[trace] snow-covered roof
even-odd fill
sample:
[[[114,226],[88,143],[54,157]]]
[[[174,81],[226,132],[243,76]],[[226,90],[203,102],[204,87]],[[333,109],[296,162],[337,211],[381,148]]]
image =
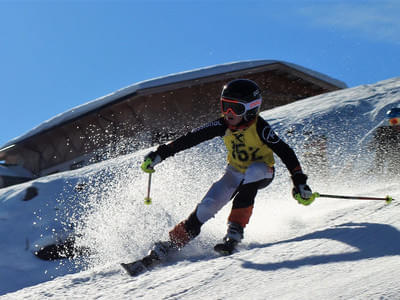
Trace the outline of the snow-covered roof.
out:
[[[323,74],[292,63],[275,60],[252,60],[250,61],[244,61],[222,64],[173,74],[144,81],[139,82],[126,87],[109,94],[73,108],[65,112],[61,113],[46,121],[24,134],[9,141],[0,148],[0,151],[7,147],[20,142],[39,133],[67,122],[87,113],[105,106],[126,96],[131,95],[138,91],[151,88],[205,77],[237,71],[278,63],[284,65],[337,87],[346,89],[347,85],[343,82]]]

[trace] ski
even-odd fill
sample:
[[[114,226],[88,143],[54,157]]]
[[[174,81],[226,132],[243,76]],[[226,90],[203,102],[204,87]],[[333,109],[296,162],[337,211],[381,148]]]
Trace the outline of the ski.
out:
[[[160,263],[160,262],[161,261],[154,257],[154,256],[151,252],[150,254],[136,261],[129,263],[121,263],[121,265],[129,275],[134,277],[146,272],[152,269],[152,268]]]

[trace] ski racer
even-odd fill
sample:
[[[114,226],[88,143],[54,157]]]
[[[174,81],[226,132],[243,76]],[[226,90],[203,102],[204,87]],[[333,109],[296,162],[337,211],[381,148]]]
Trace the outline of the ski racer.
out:
[[[228,229],[222,243],[215,245],[214,250],[224,255],[231,255],[238,243],[243,239],[243,232],[251,216],[257,191],[266,187],[274,180],[274,152],[283,161],[291,175],[294,187],[292,192],[295,199],[303,205],[308,205],[315,200],[311,190],[307,183],[307,177],[303,172],[297,157],[293,150],[281,139],[277,136],[269,124],[259,115],[260,107],[262,103],[261,90],[255,82],[245,79],[236,79],[226,84],[223,88],[220,100],[222,117],[190,132],[170,143],[161,145],[154,151],[147,154],[141,167],[143,171],[150,173],[154,172],[154,167],[162,161],[179,152],[215,137],[222,137],[228,152],[227,159],[228,163],[224,175],[214,183],[201,201],[187,218],[175,226],[169,233],[169,241],[156,243],[153,250],[159,260],[163,260],[171,248],[180,249],[199,234],[203,224],[213,217],[226,204],[233,199],[232,209],[228,218]]]
[[[377,128],[374,133],[371,148],[375,151],[374,168],[373,172],[382,174],[386,172],[391,176],[396,175],[400,175],[400,106],[391,109],[387,111],[385,125]]]

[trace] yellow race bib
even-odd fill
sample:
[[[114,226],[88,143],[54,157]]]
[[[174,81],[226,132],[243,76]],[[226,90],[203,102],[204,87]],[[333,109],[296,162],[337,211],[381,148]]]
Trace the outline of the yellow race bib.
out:
[[[260,138],[257,132],[256,121],[250,127],[242,130],[237,130],[233,131],[228,128],[223,139],[228,151],[228,155],[227,159],[229,164],[239,171],[244,173],[251,164],[255,162],[265,162],[268,166],[273,167],[275,162],[274,159],[273,152]]]

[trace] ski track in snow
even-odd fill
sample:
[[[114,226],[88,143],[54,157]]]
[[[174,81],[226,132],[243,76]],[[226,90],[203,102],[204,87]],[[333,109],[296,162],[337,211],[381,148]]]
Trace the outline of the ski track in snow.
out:
[[[1,246],[0,273],[0,299],[191,299],[400,299],[400,222],[399,218],[400,194],[399,179],[364,176],[357,170],[369,159],[352,156],[358,140],[367,141],[371,130],[380,123],[387,107],[400,102],[400,79],[393,79],[368,86],[362,86],[323,95],[264,112],[263,116],[274,124],[280,136],[285,136],[285,130],[293,124],[297,130],[311,129],[334,137],[339,141],[328,146],[335,156],[329,173],[309,172],[311,188],[320,192],[339,194],[382,196],[389,194],[396,199],[389,206],[383,201],[352,201],[320,198],[308,207],[298,205],[290,196],[291,185],[286,171],[277,158],[278,172],[274,183],[258,194],[252,219],[245,232],[245,238],[240,246],[240,251],[228,257],[218,257],[211,248],[224,236],[230,204],[217,214],[216,218],[204,225],[201,235],[178,254],[170,258],[166,264],[135,278],[128,277],[118,263],[134,260],[145,254],[152,242],[166,235],[167,230],[190,213],[210,185],[222,173],[224,153],[219,142],[209,141],[205,146],[192,149],[162,163],[155,174],[152,192],[153,206],[143,206],[144,189],[147,178],[137,169],[146,150],[79,170],[54,175],[0,191],[0,230],[4,242]],[[69,262],[41,262],[32,255],[36,244],[43,244],[54,237],[54,231],[60,236],[67,221],[73,219],[75,228],[82,236],[81,243],[97,248],[95,254],[82,264],[88,266],[87,271]],[[349,109],[351,116],[359,110],[360,120],[354,120],[358,124],[364,122],[363,128],[355,128],[363,134],[347,141],[338,137],[349,124],[343,121]],[[25,188],[33,184],[39,188],[42,201],[21,202]],[[302,158],[301,147],[295,148],[300,136],[286,138]],[[74,187],[78,183],[86,183],[83,195],[75,192]],[[338,121],[327,130],[324,120],[331,119],[336,116]],[[176,178],[186,182],[177,184]],[[353,170],[348,172],[349,164]]]

